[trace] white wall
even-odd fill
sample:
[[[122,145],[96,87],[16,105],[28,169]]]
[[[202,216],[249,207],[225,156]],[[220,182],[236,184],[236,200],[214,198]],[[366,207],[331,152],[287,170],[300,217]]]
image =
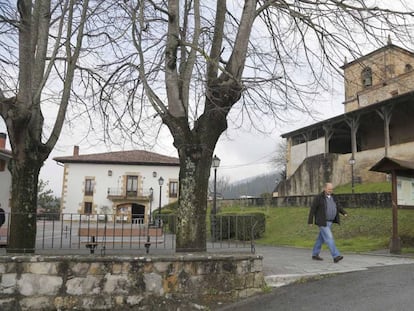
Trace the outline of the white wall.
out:
[[[7,163],[4,171],[0,171],[0,200],[1,206],[6,212],[10,212],[10,208],[9,203],[10,203],[11,185],[11,174],[7,168]]]
[[[149,195],[149,189],[153,187],[153,195],[152,210],[158,208],[160,197],[160,187],[158,183],[159,176],[162,176],[164,180],[161,196],[161,206],[168,204],[170,202],[168,192],[169,180],[178,181],[179,173],[179,167],[175,166],[140,166],[107,164],[89,164],[67,163],[65,166],[62,196],[62,213],[79,213],[84,201],[84,184],[85,178],[93,178],[95,182],[93,200],[93,204],[97,206],[97,212],[100,213],[100,209],[105,206],[113,208],[113,202],[107,199],[107,194],[108,188],[122,188],[123,179],[122,176],[129,175],[138,175],[143,177],[142,182],[138,184],[138,188],[145,196]],[[108,176],[108,170],[112,170],[112,176]],[[156,172],[156,177],[153,177],[153,172]]]
[[[315,140],[309,141],[306,147],[306,142],[298,145],[292,146],[291,151],[290,165],[291,173],[293,174],[306,158],[312,156],[325,153],[325,138],[320,138]]]

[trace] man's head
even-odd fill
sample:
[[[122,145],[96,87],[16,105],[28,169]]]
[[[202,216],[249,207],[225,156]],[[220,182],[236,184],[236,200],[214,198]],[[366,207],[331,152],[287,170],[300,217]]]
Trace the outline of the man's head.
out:
[[[333,191],[333,187],[332,183],[326,183],[324,189],[325,194],[327,195],[331,195]]]

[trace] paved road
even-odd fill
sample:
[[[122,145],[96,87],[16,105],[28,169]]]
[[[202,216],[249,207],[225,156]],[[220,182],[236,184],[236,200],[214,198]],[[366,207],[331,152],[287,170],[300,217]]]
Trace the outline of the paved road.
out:
[[[385,251],[378,253],[360,254],[344,253],[344,260],[335,264],[327,251],[322,252],[323,261],[315,261],[311,259],[311,250],[307,249],[284,247],[265,247],[257,246],[257,253],[263,256],[263,269],[267,285],[273,289],[271,293],[241,300],[237,303],[224,306],[217,306],[217,311],[232,310],[242,311],[246,310],[265,311],[271,310],[286,311],[313,310],[325,311],[386,311],[409,311],[414,310],[414,257],[394,256]],[[296,281],[311,278],[310,282],[298,282]]]
[[[283,311],[398,311],[414,311],[414,263],[370,268],[366,270],[341,274],[333,277],[328,277],[303,283],[298,283],[273,289],[271,293],[253,297],[241,302],[216,309],[218,311],[268,311],[272,310]]]

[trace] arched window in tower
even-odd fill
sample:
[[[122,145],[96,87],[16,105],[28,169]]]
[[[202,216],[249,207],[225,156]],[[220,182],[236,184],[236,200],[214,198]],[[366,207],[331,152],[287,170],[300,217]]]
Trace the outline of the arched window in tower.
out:
[[[362,79],[362,83],[364,88],[366,88],[372,86],[372,69],[369,67],[365,67],[362,71],[361,75]]]
[[[405,67],[405,72],[409,72],[413,70],[413,68],[411,64],[406,64]]]

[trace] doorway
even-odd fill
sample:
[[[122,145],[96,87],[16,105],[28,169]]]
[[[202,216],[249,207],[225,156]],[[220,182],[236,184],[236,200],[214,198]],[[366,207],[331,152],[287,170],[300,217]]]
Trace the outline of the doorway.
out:
[[[145,213],[145,206],[140,204],[132,203],[132,210],[131,208],[132,216],[132,223],[142,224],[144,223]]]

